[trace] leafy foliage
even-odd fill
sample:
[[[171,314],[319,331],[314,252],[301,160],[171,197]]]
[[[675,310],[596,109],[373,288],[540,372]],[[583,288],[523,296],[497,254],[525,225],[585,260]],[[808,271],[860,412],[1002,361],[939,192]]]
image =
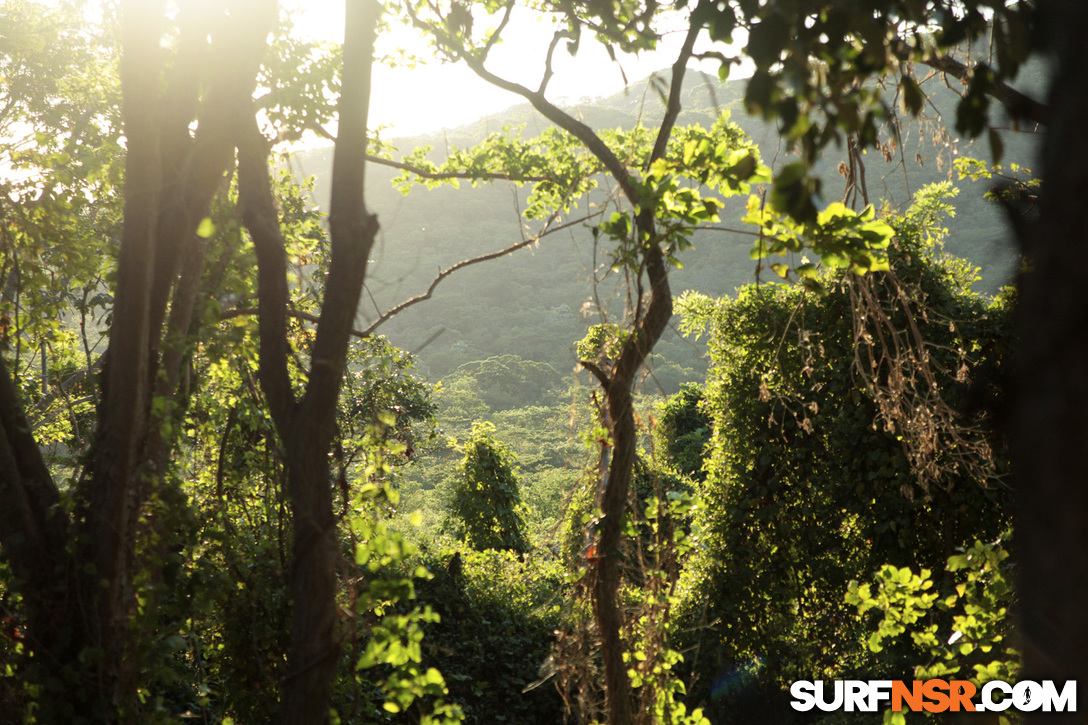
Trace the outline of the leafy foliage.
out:
[[[866,385],[856,366],[869,364],[859,353],[850,272],[822,275],[823,295],[812,295],[799,286],[766,285],[743,290],[734,301],[687,297],[680,307],[700,321],[686,321],[689,331],[710,324],[713,363],[704,405],[714,424],[703,515],[703,550],[690,565],[682,583],[687,622],[719,622],[699,638],[702,687],[707,689],[718,675],[759,659],[763,682],[780,685],[802,677],[838,678],[897,674],[918,654],[902,648],[874,659],[858,645],[863,626],[840,599],[848,584],[886,565],[936,568],[952,549],[980,538],[993,540],[1008,524],[1007,494],[999,479],[1004,463],[985,459],[970,467],[939,446],[933,456],[939,472],[930,484],[903,441],[912,435],[903,421],[881,425],[880,386]],[[893,331],[915,325],[934,366],[934,388],[954,410],[965,403],[971,376],[984,377],[987,361],[1002,356],[993,343],[1008,337],[1006,309],[969,293],[970,271],[957,261],[939,257],[934,245],[941,238],[932,196],[924,196],[912,212],[884,219],[897,233],[889,252],[890,270],[866,276],[897,275],[892,295],[880,298]],[[957,417],[958,434],[977,441],[982,434]],[[898,289],[925,312],[897,309]],[[718,701],[710,712],[729,707],[728,701]],[[867,369],[865,375],[896,375]]]
[[[680,473],[698,481],[705,481],[706,474],[703,468],[707,446],[710,440],[712,424],[710,419],[702,408],[704,397],[700,387],[689,384],[682,387],[679,393],[667,399],[660,408],[655,437],[663,449],[659,453],[667,463]]]
[[[916,574],[908,568],[882,567],[872,584],[851,582],[845,596],[846,603],[856,606],[861,615],[873,610],[884,615],[866,641],[870,650],[880,653],[887,643],[908,633],[915,647],[928,657],[914,671],[914,679],[969,679],[979,686],[990,680],[1015,681],[1020,670],[1019,655],[1010,642],[1011,619],[1010,610],[1015,601],[1009,552],[1003,546],[1007,536],[987,544],[977,541],[947,559],[946,575],[934,581],[931,571],[924,569]],[[944,628],[947,617],[935,618],[937,612],[952,612],[950,631]]]
[[[423,660],[442,670],[450,691],[449,699],[460,704],[467,724],[500,722],[547,725],[563,721],[562,702],[548,675],[551,649],[565,593],[560,562],[546,550],[538,549],[523,555],[493,549],[484,551],[462,551],[456,554],[425,553],[420,559],[434,575],[418,587],[418,598],[442,617],[441,621],[427,625]]]
[[[478,551],[490,549],[524,552],[529,549],[521,507],[521,499],[518,481],[514,471],[517,462],[505,446],[493,438],[494,425],[480,423],[473,426],[472,435],[464,445],[465,454],[461,466],[462,477],[450,503],[451,526],[456,536]]]

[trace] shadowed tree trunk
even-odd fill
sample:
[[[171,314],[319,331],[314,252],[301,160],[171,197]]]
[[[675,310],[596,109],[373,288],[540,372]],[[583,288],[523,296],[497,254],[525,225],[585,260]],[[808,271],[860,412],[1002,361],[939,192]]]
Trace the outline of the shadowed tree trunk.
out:
[[[1077,680],[1082,686],[1088,681],[1088,371],[1088,286],[1083,279],[1088,272],[1088,129],[1088,55],[1084,51],[1084,37],[1088,30],[1088,5],[1080,0],[1040,2],[1048,24],[1043,34],[1055,55],[1056,70],[1049,96],[1050,120],[1041,166],[1043,182],[1040,198],[1040,221],[1030,241],[1031,270],[1024,277],[1019,314],[1020,352],[1015,386],[1014,449],[1018,494],[1017,548],[1019,552],[1021,615],[1024,639],[1025,679]],[[1064,717],[1051,713],[1029,715],[1029,721],[1053,722]],[[1083,713],[1064,716],[1066,721],[1088,722]]]
[[[275,209],[268,172],[266,144],[250,118],[239,146],[239,179],[243,218],[257,248],[259,277],[260,381],[287,456],[288,486],[294,537],[291,570],[292,616],[288,668],[282,690],[280,721],[290,725],[328,722],[329,698],[340,651],[336,604],[338,543],[328,456],[335,432],[336,406],[345,369],[348,348],[369,257],[378,228],[377,221],[364,207],[364,171],[367,145],[366,130],[374,39],[381,8],[376,0],[348,2],[338,134],[335,150],[329,223],[331,256],[324,298],[311,355],[308,381],[300,399],[296,399],[288,374],[286,252]]]

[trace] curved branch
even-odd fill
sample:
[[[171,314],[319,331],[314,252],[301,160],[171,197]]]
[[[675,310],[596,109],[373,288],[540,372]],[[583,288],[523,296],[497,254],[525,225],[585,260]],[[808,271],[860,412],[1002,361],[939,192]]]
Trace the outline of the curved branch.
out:
[[[1004,81],[997,81],[987,93],[1003,104],[1013,119],[1029,121],[1044,126],[1051,125],[1051,110],[1048,106],[1014,88]],[[950,55],[933,53],[924,57],[919,61],[939,72],[965,82],[969,80],[970,66]],[[912,50],[906,42],[900,40],[890,45],[890,49],[895,57],[904,62],[914,59]]]
[[[500,172],[488,173],[485,179],[471,173],[461,171],[437,172],[415,165],[367,153],[363,156],[366,162],[405,171],[425,179],[438,180],[464,179],[469,180],[496,180],[511,181],[517,183],[536,183],[554,180],[547,176],[513,174]],[[331,141],[335,141],[335,137],[317,123],[306,127],[322,138]]]
[[[579,121],[547,100],[543,94],[529,89],[522,85],[497,76],[486,69],[481,59],[466,53],[458,53],[459,57],[482,79],[497,87],[523,97],[539,112],[562,129],[572,134],[601,162],[616,181],[631,204],[638,207],[640,202],[637,186],[631,173],[621,160],[589,126]]]
[[[545,236],[575,226],[603,213],[599,212],[582,217],[577,220],[566,222],[554,227],[550,227],[551,223],[558,217],[558,212],[554,212],[545,225],[545,229],[533,236],[500,250],[461,261],[444,270],[440,270],[425,292],[403,301],[383,313],[359,335],[364,337],[371,335],[379,326],[392,317],[407,308],[425,300],[430,299],[438,285],[445,279],[454,273],[469,266],[499,258],[536,243]]]
[[[438,180],[461,179],[494,181],[499,180],[520,183],[534,183],[554,180],[547,176],[521,175],[498,172],[494,173],[488,173],[485,178],[464,171],[440,172],[431,171],[418,166],[368,154],[365,158],[367,162],[389,167],[408,172],[425,179]]]
[[[509,21],[515,4],[514,0],[509,0],[506,5],[502,19],[496,29],[487,40],[482,52],[485,58],[490,52],[494,45],[498,40]]]
[[[545,69],[540,83],[538,87],[537,93],[542,94],[546,92],[547,86],[554,74],[553,65],[553,60],[554,52],[559,42],[567,34],[561,30],[557,30],[550,41],[545,60]]]
[[[696,20],[705,10],[706,5],[701,1],[692,13],[692,20],[683,44],[677,58],[672,66],[672,75],[670,85],[670,91],[664,117],[659,127],[655,144],[649,159],[651,164],[665,155],[669,138],[681,109],[681,97],[683,82],[687,67],[687,63],[691,59],[695,42],[704,25]]]

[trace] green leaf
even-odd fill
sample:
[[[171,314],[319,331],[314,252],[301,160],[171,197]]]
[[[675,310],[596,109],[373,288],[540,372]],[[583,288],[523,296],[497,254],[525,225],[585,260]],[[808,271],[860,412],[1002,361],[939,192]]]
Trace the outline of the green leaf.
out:
[[[209,217],[204,217],[199,224],[196,231],[197,236],[207,239],[214,235],[216,230],[216,226],[213,220]]]

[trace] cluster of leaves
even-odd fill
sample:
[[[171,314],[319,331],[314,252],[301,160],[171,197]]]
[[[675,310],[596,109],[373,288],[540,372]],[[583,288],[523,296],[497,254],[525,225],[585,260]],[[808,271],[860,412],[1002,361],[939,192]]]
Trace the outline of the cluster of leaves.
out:
[[[490,134],[478,144],[468,149],[452,148],[439,165],[428,159],[433,149],[422,145],[404,156],[397,166],[404,172],[392,181],[406,195],[416,183],[433,188],[445,183],[457,187],[461,180],[468,180],[473,186],[504,179],[519,184],[533,184],[523,215],[530,220],[546,218],[558,210],[566,212],[574,205],[574,201],[598,187],[596,176],[602,171],[599,161],[586,151],[572,135],[557,128],[548,128],[530,141],[522,137],[523,128],[517,127]],[[618,130],[612,142],[632,145]]]
[[[31,409],[31,422],[54,463],[76,469],[71,453],[86,444],[93,425],[93,382],[86,373],[99,353],[99,329],[108,322],[108,306],[113,300],[106,289],[120,228],[119,191],[123,170],[115,68],[99,60],[114,58],[110,38],[101,30],[80,24],[78,6],[57,3],[47,8],[23,1],[6,3],[0,12],[0,139],[0,165],[9,170],[0,186],[0,346]]]
[[[372,507],[362,507],[352,519],[350,529],[355,542],[355,562],[359,575],[349,595],[364,627],[364,643],[355,665],[356,682],[381,691],[381,711],[393,714],[409,712],[415,705],[414,718],[424,725],[454,725],[463,721],[463,713],[460,707],[446,699],[449,694],[444,677],[437,668],[423,666],[424,626],[441,621],[441,617],[428,605],[415,603],[416,595],[414,580],[426,580],[432,576],[425,567],[417,565],[410,574],[403,573],[419,550],[398,533],[390,531],[384,521],[374,516]],[[374,484],[366,484],[358,496],[363,501],[385,497],[394,506],[398,498],[394,489]],[[373,703],[369,712],[364,706],[368,699],[357,691],[351,699],[352,721],[361,716],[369,720],[377,719],[379,714]],[[375,668],[379,672],[376,683],[371,680],[367,671]],[[434,701],[421,708],[424,698]]]
[[[677,255],[692,247],[691,237],[695,229],[720,220],[718,214],[724,205],[723,198],[749,192],[752,185],[771,181],[770,170],[762,163],[758,150],[724,114],[709,130],[697,125],[677,129],[670,138],[664,154],[650,165],[637,185],[638,205],[631,213],[615,212],[592,229],[595,239],[602,235],[614,243],[610,252],[613,270],[634,271],[640,269],[643,246],[650,242],[633,233],[640,209],[653,209],[657,232],[664,256],[673,267],[682,267]],[[633,147],[638,152],[633,159],[623,158],[625,163],[642,161],[643,167],[649,156],[651,139],[640,124],[632,131],[633,139],[642,143]],[[601,134],[607,140],[624,143],[619,148],[626,150],[632,146],[627,139],[612,139],[610,134]]]
[[[561,377],[552,365],[525,359],[516,355],[502,355],[464,364],[443,379],[443,391],[453,388],[473,395],[493,413],[531,404],[538,404],[549,399],[560,386]]]
[[[979,686],[991,680],[1015,681],[1020,670],[1020,653],[1012,646],[1010,609],[1016,604],[1012,566],[1005,545],[1010,537],[1006,535],[990,543],[977,541],[947,559],[945,574],[935,580],[931,571],[923,568],[918,574],[907,567],[883,566],[872,583],[850,582],[845,597],[846,604],[856,606],[860,616],[872,611],[882,616],[867,639],[867,647],[876,654],[908,633],[916,651],[927,654],[927,659],[914,668],[913,679],[967,679]],[[905,722],[903,713],[885,713],[885,723],[900,725]]]
[[[706,455],[706,448],[710,440],[712,427],[711,419],[702,408],[704,397],[702,390],[694,384],[685,384],[679,392],[666,400],[659,409],[659,416],[654,434],[661,449],[657,453],[667,464],[679,473],[695,481],[704,481],[706,476],[703,466]]]
[[[837,201],[816,214],[815,223],[797,223],[789,216],[762,205],[759,198],[753,195],[749,197],[745,221],[758,227],[760,231],[755,247],[751,252],[752,259],[761,261],[771,255],[800,254],[809,250],[819,257],[821,264],[831,268],[847,268],[853,272],[884,271],[888,270],[887,249],[893,233],[892,227],[876,217],[875,209],[871,205],[858,214]],[[817,292],[822,291],[819,266],[806,260],[792,269],[784,263],[774,263],[769,266],[780,277],[790,281],[792,272],[803,286]]]
[[[988,34],[997,64],[978,62],[962,79],[967,87],[956,113],[956,130],[975,137],[987,127],[988,93],[998,84],[1015,77],[1031,51],[1030,29],[1035,17],[1035,4],[984,0],[925,2],[879,0],[867,4],[864,10],[834,2],[794,0],[769,7],[754,1],[739,2],[725,10],[710,13],[708,25],[714,38],[726,40],[740,27],[749,30],[744,52],[757,65],[748,86],[745,102],[751,112],[777,118],[788,137],[798,142],[808,160],[814,160],[818,152],[843,132],[859,139],[862,146],[876,145],[878,120],[891,115],[878,87],[864,82],[869,78],[890,76],[901,86],[904,107],[916,116],[925,105],[925,95],[914,73],[913,63],[939,67],[954,48]]]

